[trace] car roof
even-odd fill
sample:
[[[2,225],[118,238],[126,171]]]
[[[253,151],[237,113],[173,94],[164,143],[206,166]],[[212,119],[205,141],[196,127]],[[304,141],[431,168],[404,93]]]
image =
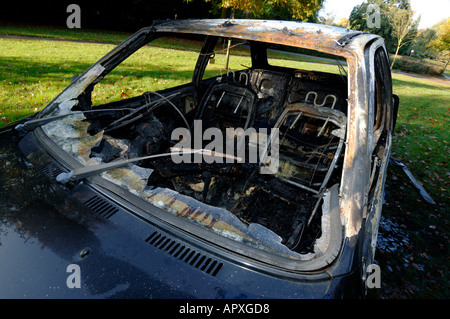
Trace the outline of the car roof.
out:
[[[339,27],[294,21],[266,20],[234,19],[187,19],[185,20],[174,20],[158,21],[150,28],[158,32],[169,32],[199,34],[219,36],[235,38],[246,40],[257,41],[304,48],[347,57],[355,50],[355,46],[348,46],[355,38],[358,38],[356,47],[365,46],[366,43],[379,36],[372,34]]]

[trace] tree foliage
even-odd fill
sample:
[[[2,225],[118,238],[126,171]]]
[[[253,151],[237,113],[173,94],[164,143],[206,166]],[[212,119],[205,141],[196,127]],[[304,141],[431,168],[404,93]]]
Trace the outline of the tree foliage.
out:
[[[410,4],[410,0],[403,0],[398,3],[395,1],[391,1],[382,9],[387,17],[392,28],[391,32],[391,36],[396,40],[396,49],[393,61],[392,60],[391,69],[394,64],[400,49],[406,45],[409,45],[415,38],[417,34],[417,30],[420,19],[414,19],[415,12],[411,8]]]
[[[349,19],[348,19],[344,17],[340,19],[336,24],[336,26],[338,26],[344,28],[349,28],[350,23]]]
[[[447,20],[440,24],[440,26],[437,34],[437,38],[430,43],[432,47],[440,52],[440,55],[444,56],[448,59],[450,55],[450,18],[447,19]]]
[[[422,57],[428,57],[435,58],[438,52],[433,48],[431,44],[433,40],[437,39],[437,32],[431,28],[427,28],[427,29],[419,31],[417,36],[414,40],[411,45],[408,49],[411,55],[413,50],[415,55]]]
[[[350,29],[368,32],[379,35],[385,39],[386,46],[388,51],[392,53],[395,49],[395,40],[391,36],[392,31],[392,27],[389,22],[388,18],[381,9],[380,13],[380,28],[372,28],[368,26],[369,5],[376,5],[383,9],[386,4],[383,0],[369,0],[359,5],[356,5],[352,10],[349,17],[349,27]]]
[[[367,1],[354,7],[349,18],[349,27],[353,29],[373,33],[381,36],[384,38],[388,51],[396,55],[400,53],[407,53],[407,49],[416,36],[418,31],[418,24],[420,20],[414,17],[415,12],[411,8],[410,0],[367,0]],[[369,13],[369,5],[375,5],[380,9],[378,13],[380,19],[380,23],[379,27],[368,27]]]
[[[220,11],[222,12],[222,17],[227,17],[223,15],[224,10],[229,10],[233,12],[233,16],[252,18],[279,19],[309,21],[317,19],[317,12],[323,7],[324,0],[203,0],[211,3],[216,13]],[[187,2],[191,2],[193,0],[186,0]]]

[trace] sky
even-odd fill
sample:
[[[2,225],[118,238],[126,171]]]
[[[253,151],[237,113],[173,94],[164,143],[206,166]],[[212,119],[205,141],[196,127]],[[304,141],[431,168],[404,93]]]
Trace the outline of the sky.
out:
[[[445,18],[450,17],[450,0],[411,0],[412,9],[416,12],[416,15],[421,15],[421,20],[419,25],[419,29],[424,29],[430,27]],[[339,21],[343,17],[348,18],[354,6],[358,5],[364,2],[364,0],[325,0],[324,8],[321,12],[322,15],[329,13],[336,15],[336,21]]]

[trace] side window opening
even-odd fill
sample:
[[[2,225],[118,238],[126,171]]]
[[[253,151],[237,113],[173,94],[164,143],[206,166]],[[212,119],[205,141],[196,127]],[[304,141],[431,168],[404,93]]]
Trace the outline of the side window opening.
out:
[[[238,74],[238,71],[250,69],[252,65],[249,43],[246,41],[223,38],[219,38],[215,46],[214,51],[210,55],[209,60],[204,72],[203,79],[209,79],[213,77],[228,76],[228,72],[231,71]],[[239,80],[238,78],[233,80]]]

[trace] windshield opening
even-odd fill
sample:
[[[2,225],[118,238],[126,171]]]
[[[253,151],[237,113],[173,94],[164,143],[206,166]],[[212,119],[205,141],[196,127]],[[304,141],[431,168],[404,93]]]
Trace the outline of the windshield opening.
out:
[[[219,235],[275,255],[302,261],[319,256],[326,248],[329,233],[330,193],[340,183],[345,136],[347,92],[346,77],[326,67],[319,72],[299,69],[298,61],[286,60],[278,51],[276,60],[285,61],[276,66],[262,63],[254,56],[261,53],[261,46],[247,41],[220,39],[212,52],[200,53],[202,49],[197,38],[186,46],[163,48],[145,45],[98,82],[80,88],[79,100],[72,98],[59,102],[59,114],[68,114],[42,125],[43,131],[65,151],[80,162],[85,168],[60,177],[59,182],[76,181],[96,175],[122,187],[168,213]],[[79,105],[90,93],[89,108]],[[196,72],[203,75],[196,85],[192,79]],[[92,78],[104,71],[97,65],[98,70],[93,72]],[[205,72],[197,72],[202,64]]]

